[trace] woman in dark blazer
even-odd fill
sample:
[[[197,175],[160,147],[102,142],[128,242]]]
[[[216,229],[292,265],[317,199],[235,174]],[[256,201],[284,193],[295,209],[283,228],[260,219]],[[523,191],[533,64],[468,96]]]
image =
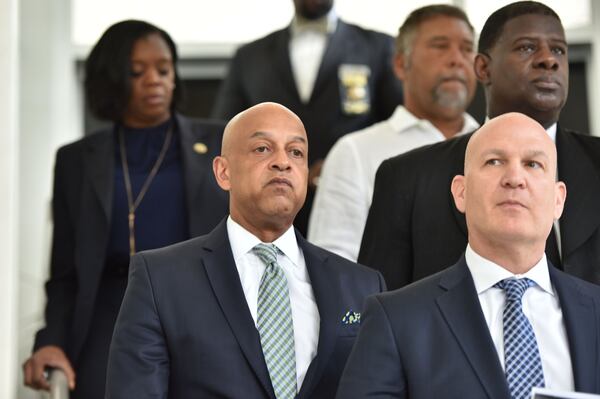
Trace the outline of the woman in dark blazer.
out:
[[[60,367],[67,374],[73,398],[103,398],[108,351],[114,324],[126,286],[129,258],[135,252],[167,245],[209,232],[228,212],[227,196],[217,185],[212,173],[211,159],[220,153],[223,124],[191,120],[174,112],[181,90],[176,69],[177,53],[174,42],[166,32],[146,22],[130,20],[115,24],[106,31],[92,50],[86,62],[85,95],[87,103],[95,116],[113,121],[112,126],[59,149],[56,157],[53,198],[53,215],[54,223],[50,277],[47,284],[46,326],[37,333],[32,355],[24,364],[25,384],[37,389],[48,389],[45,371],[48,367]]]

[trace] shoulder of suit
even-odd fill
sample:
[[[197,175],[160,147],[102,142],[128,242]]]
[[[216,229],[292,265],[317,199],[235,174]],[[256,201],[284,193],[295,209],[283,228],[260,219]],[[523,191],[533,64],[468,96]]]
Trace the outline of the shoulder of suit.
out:
[[[593,163],[598,170],[600,170],[600,137],[582,133],[572,130],[559,128],[557,135],[557,141],[559,146],[558,151],[564,153],[566,152],[560,151],[565,149],[564,146],[569,147],[575,145],[584,153],[588,155],[589,160]],[[567,147],[567,154],[570,152]],[[559,154],[559,164],[561,162]]]
[[[385,161],[391,168],[401,168],[414,167],[427,168],[429,164],[433,169],[438,169],[440,162],[444,162],[456,160],[464,160],[465,150],[472,133],[459,136],[440,142],[430,144],[419,147],[391,158]]]
[[[281,35],[286,35],[287,33],[288,27],[272,32],[262,37],[242,45],[236,50],[235,58],[241,57],[252,56],[252,57],[270,47],[275,42],[279,39]]]
[[[378,31],[366,28],[350,23],[343,21],[340,19],[337,23],[344,25],[347,31],[356,33],[367,37],[374,41],[389,42],[394,40],[393,37],[385,33]]]
[[[80,138],[72,142],[66,144],[60,147],[57,152],[57,157],[71,156],[82,152],[84,148],[88,147],[88,146],[103,142],[110,139],[113,131],[113,127],[112,126],[96,131],[90,134]]]
[[[561,279],[570,281],[572,286],[576,289],[582,294],[586,295],[593,298],[598,304],[600,306],[600,285],[595,284],[584,280],[580,278],[567,273],[558,269],[554,269],[555,278],[559,278]],[[600,312],[600,308],[599,307],[598,312]]]
[[[327,263],[341,273],[357,273],[362,275],[364,274],[376,276],[377,272],[373,269],[347,259],[339,255],[320,247],[306,241],[303,243],[303,251],[312,251],[319,258],[327,261]]]
[[[197,237],[159,248],[142,251],[137,254],[147,260],[151,260],[154,263],[163,259],[172,261],[170,263],[176,263],[172,260],[187,260],[189,254],[200,254],[203,247],[207,239],[207,235]]]

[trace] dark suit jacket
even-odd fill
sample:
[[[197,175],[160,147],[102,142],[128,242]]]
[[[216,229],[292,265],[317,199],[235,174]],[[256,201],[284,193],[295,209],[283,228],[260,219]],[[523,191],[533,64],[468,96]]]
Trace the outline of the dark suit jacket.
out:
[[[46,326],[37,333],[34,350],[46,345],[56,345],[64,349],[72,363],[76,362],[87,336],[98,290],[105,264],[105,254],[109,236],[113,193],[115,154],[113,129],[108,129],[86,137],[59,149],[56,159],[53,198],[53,217],[54,223],[50,278],[46,285],[48,299],[45,312]],[[180,136],[190,236],[198,236],[209,231],[227,214],[228,197],[217,185],[212,173],[212,160],[220,151],[223,127],[221,123],[195,121],[178,115],[176,119]],[[198,154],[193,149],[195,142],[203,142],[207,147],[206,154]]]
[[[379,167],[376,178],[373,199],[364,233],[358,261],[381,271],[390,289],[398,288],[439,271],[458,260],[467,246],[467,229],[464,215],[456,209],[450,190],[450,185],[454,175],[463,174],[465,149],[471,134],[420,148],[385,161]],[[600,285],[600,170],[600,139],[558,128],[556,137],[559,179],[565,182],[567,187],[567,198],[560,224],[562,244],[562,265],[556,265],[568,273]]]
[[[253,105],[267,101],[277,102],[289,108],[298,115],[305,125],[308,134],[310,163],[315,160],[323,159],[336,140],[343,134],[363,128],[390,116],[397,105],[402,103],[401,86],[392,69],[393,39],[385,34],[368,30],[338,20],[338,24],[327,45],[310,100],[307,104],[302,102],[297,91],[289,56],[290,29],[286,28],[272,33],[265,37],[240,47],[231,62],[228,75],[222,86],[213,111],[213,118],[229,119],[239,112]],[[338,67],[343,64],[355,64],[369,66],[371,73],[367,87],[371,101],[371,110],[359,115],[344,114],[341,104],[341,89],[338,77]]]
[[[277,102],[289,108],[299,116],[306,128],[309,144],[309,164],[324,159],[335,142],[344,134],[358,130],[388,118],[402,101],[401,82],[396,78],[392,67],[393,39],[385,34],[369,30],[338,20],[337,28],[330,38],[323,57],[310,99],[307,103],[302,102],[298,94],[289,56],[290,29],[285,28],[239,48],[231,62],[228,75],[221,87],[212,116],[221,119],[229,119],[246,108],[265,101]],[[370,111],[359,114],[346,114],[342,107],[342,86],[338,77],[338,70],[341,64],[366,65],[370,70],[367,91],[371,101]],[[305,204],[296,218],[295,225],[305,236],[315,191],[309,190]]]
[[[106,388],[107,398],[275,398],[263,355],[258,333],[248,308],[231,250],[224,221],[208,235],[168,247],[140,253],[133,258],[128,287],[116,325],[110,352]],[[347,310],[361,311],[365,296],[384,290],[382,275],[312,245],[297,235],[305,259],[321,320],[317,353],[309,368],[299,393],[298,398],[329,399],[334,397],[339,379],[360,324],[343,324],[342,319]]]
[[[439,273],[396,291],[371,297],[367,301],[362,328],[341,380],[337,398],[342,399],[365,398],[376,399],[406,398],[417,399],[445,398],[476,399],[511,399],[505,377],[479,302],[473,281],[465,261],[462,257],[457,264]],[[557,293],[563,314],[571,357],[576,391],[600,393],[600,287],[575,278],[549,266],[550,279]]]

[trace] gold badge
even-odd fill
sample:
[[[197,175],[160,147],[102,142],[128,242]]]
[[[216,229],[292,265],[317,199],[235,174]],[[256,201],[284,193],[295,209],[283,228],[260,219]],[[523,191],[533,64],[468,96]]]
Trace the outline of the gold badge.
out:
[[[204,154],[207,153],[208,149],[206,145],[204,143],[200,142],[196,142],[193,147],[193,149],[196,153],[200,154]]]
[[[338,76],[340,83],[340,88],[341,104],[343,112],[347,114],[364,114],[370,110],[370,98],[368,82],[371,72],[368,65],[348,64],[341,64],[338,70]]]

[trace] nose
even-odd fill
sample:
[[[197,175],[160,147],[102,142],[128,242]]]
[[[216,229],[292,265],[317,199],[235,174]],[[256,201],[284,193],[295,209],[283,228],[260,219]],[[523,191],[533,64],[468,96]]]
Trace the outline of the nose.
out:
[[[470,54],[472,54],[463,49],[460,45],[451,45],[447,51],[447,57],[449,66],[454,67],[463,67],[468,65],[469,58]]]
[[[519,164],[508,164],[503,175],[501,183],[504,188],[526,188],[526,181],[525,174],[523,170],[523,166]]]
[[[147,84],[155,84],[159,82],[160,80],[160,75],[159,71],[155,68],[149,68],[145,71],[144,78],[144,83]]]
[[[287,151],[284,149],[279,149],[274,151],[271,164],[270,163],[270,168],[279,171],[283,171],[290,170],[291,166]]]
[[[534,62],[534,67],[550,70],[557,70],[559,66],[559,62],[558,61],[557,56],[550,47],[550,46],[546,44],[541,46],[540,46],[539,50]]]

